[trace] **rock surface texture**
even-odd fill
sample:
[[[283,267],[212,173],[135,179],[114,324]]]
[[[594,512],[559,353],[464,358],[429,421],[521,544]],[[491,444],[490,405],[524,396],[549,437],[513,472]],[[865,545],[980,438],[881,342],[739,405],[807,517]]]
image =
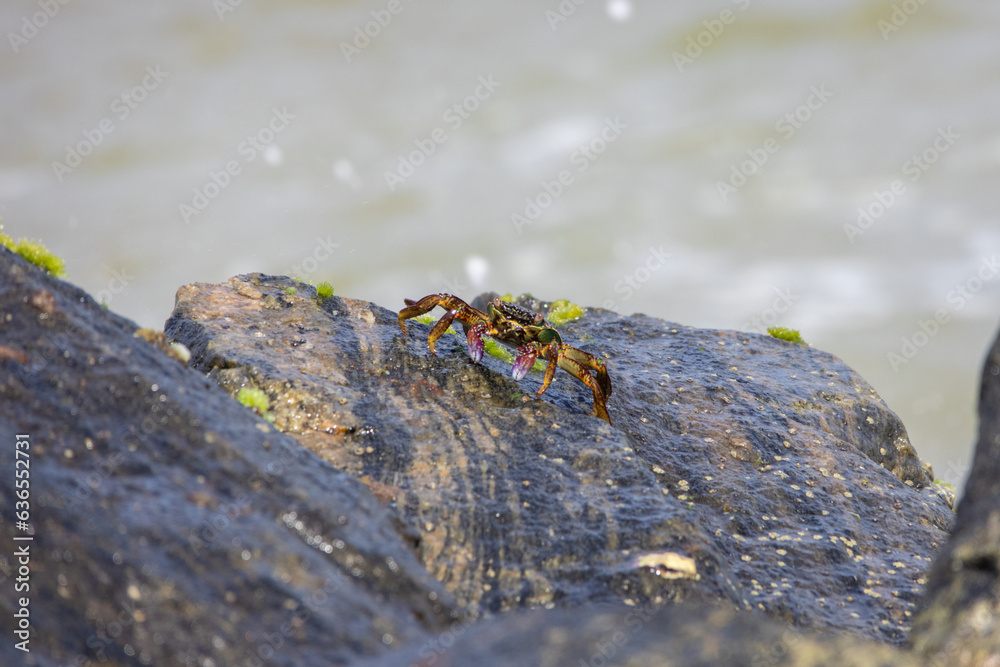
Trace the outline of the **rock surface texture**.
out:
[[[695,605],[668,606],[658,611],[642,608],[619,610],[530,611],[489,620],[468,628],[461,625],[433,639],[380,658],[359,663],[358,667],[403,667],[488,665],[492,667],[593,667],[617,665],[628,667],[914,667],[922,664],[918,658],[885,645],[841,635],[802,634],[758,614]]]
[[[986,358],[981,385],[979,416],[979,436],[964,496],[958,507],[953,537],[935,561],[921,611],[915,623],[912,642],[917,649],[930,657],[931,664],[952,667],[1000,665],[1000,473],[1000,338],[998,338]]]
[[[252,385],[270,396],[275,425],[334,466],[363,482],[419,536],[418,557],[464,608],[476,615],[513,609],[617,602],[636,606],[684,601],[711,601],[762,612],[798,626],[843,631],[887,642],[903,641],[934,550],[944,542],[953,516],[909,445],[902,425],[863,379],[830,354],[765,336],[683,327],[640,315],[625,317],[596,309],[562,328],[564,340],[607,360],[615,390],[608,404],[614,426],[589,416],[591,392],[563,371],[541,399],[533,395],[541,376],[532,373],[518,384],[508,379],[510,365],[488,356],[480,366],[470,363],[463,336],[443,336],[433,357],[425,345],[429,326],[409,321],[407,335],[401,334],[395,313],[366,302],[334,297],[318,302],[312,289],[285,278],[249,275],[221,284],[182,287],[165,333],[192,349],[192,363],[232,393]],[[521,305],[543,311],[546,305],[527,299]]]
[[[0,247],[0,441],[4,442],[0,504],[4,508],[0,531],[0,607],[0,665],[188,664],[257,665],[343,664],[416,639],[456,622],[445,592],[414,557],[411,537],[360,483],[322,461],[236,403],[217,386],[133,334],[137,326],[106,311],[82,291],[52,278]],[[15,522],[14,445],[18,433],[30,436],[30,530],[20,530]],[[20,596],[29,598],[30,653],[14,648]],[[12,594],[21,563],[13,550],[28,546],[28,591]]]
[[[613,426],[590,415],[592,392],[562,370],[541,398],[539,372],[513,383],[509,364],[490,356],[473,365],[461,335],[443,335],[433,357],[425,344],[429,326],[411,320],[402,334],[394,311],[345,297],[318,298],[313,288],[287,278],[251,274],[220,284],[182,286],[164,333],[191,350],[190,368],[165,354],[163,341],[96,305],[91,298],[0,248],[0,436],[6,444],[27,433],[31,443],[31,530],[22,530],[6,512],[0,522],[0,543],[31,534],[31,654],[0,645],[1,664],[396,665],[917,665],[922,656],[903,647],[934,552],[946,542],[953,514],[913,452],[901,423],[859,376],[830,354],[765,336],[690,328],[647,317],[594,310],[559,329],[566,342],[606,359],[615,389],[608,403]],[[13,445],[4,448],[0,495],[5,508],[16,501]],[[261,390],[271,403],[263,418],[230,398],[246,388]],[[0,585],[10,589],[19,567],[11,548],[0,550]],[[5,592],[0,625],[7,638],[15,637],[17,600]],[[960,559],[983,582],[990,556]],[[967,524],[990,526],[987,504]],[[548,305],[528,298],[521,304],[542,313]],[[942,592],[952,570],[939,562]],[[939,596],[925,605],[925,615],[944,604]]]

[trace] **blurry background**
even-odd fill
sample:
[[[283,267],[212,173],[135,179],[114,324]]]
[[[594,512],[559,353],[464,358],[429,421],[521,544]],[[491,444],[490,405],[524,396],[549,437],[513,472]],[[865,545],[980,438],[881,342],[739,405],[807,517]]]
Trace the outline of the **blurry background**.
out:
[[[635,0],[285,2],[254,0],[146,3],[35,1],[4,2],[0,12],[6,44],[0,45],[0,217],[8,235],[39,238],[66,260],[69,280],[143,326],[163,327],[178,286],[256,270],[332,283],[337,293],[398,309],[403,299],[446,290],[468,299],[483,290],[521,292],[657,316],[689,325],[759,331],[774,323],[798,329],[811,345],[838,355],[862,374],[904,420],[914,445],[940,478],[961,486],[971,457],[980,366],[998,323],[1000,233],[997,178],[1000,161],[1000,5],[969,0],[834,1],[808,7],[790,0],[661,3]]]

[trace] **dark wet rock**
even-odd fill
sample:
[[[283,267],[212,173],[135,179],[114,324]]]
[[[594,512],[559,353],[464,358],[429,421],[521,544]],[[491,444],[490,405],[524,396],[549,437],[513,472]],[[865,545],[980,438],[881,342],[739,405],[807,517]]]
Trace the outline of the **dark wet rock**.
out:
[[[616,665],[638,667],[914,667],[922,664],[916,657],[874,641],[822,633],[804,634],[757,613],[738,612],[730,608],[711,608],[700,604],[661,608],[643,608],[537,611],[516,613],[471,625],[457,624],[433,638],[372,661],[361,661],[357,667],[456,667],[470,665],[489,665],[493,667],[602,667]]]
[[[411,546],[417,538],[359,482],[326,463],[242,407],[200,373],[179,363],[134,334],[136,325],[105,310],[79,289],[52,278],[0,247],[0,439],[2,446],[0,548],[1,664],[116,664],[281,665],[339,664],[419,640],[457,620],[446,592],[415,557]],[[30,436],[30,532],[14,523],[16,434]],[[14,648],[20,596],[27,597],[31,628],[29,654]],[[14,550],[28,547],[28,590],[14,593],[23,562]]]
[[[845,632],[891,644],[903,641],[934,550],[946,540],[952,512],[911,447],[902,424],[861,377],[835,357],[806,346],[751,334],[684,327],[641,315],[625,317],[598,309],[561,328],[565,341],[607,359],[615,390],[608,403],[613,426],[590,416],[592,393],[562,370],[543,397],[534,396],[541,377],[533,373],[518,384],[509,379],[509,365],[491,357],[472,365],[461,337],[444,335],[432,357],[425,346],[429,327],[410,320],[407,335],[401,335],[395,313],[366,302],[336,297],[318,302],[314,289],[286,278],[252,274],[221,284],[182,287],[165,334],[190,348],[193,365],[234,395],[241,387],[261,388],[270,398],[272,423],[336,468],[363,482],[415,535],[418,558],[473,617],[526,607],[569,608],[593,603],[628,604],[640,609],[672,602],[716,602],[735,610],[754,610],[796,627]]]
[[[242,275],[225,284],[182,287],[165,336],[144,330],[96,305],[89,297],[0,249],[0,440],[14,444],[18,432],[31,434],[31,654],[22,654],[7,640],[0,652],[1,664],[343,664],[361,659],[365,664],[906,665],[915,657],[889,645],[903,638],[933,550],[945,538],[952,515],[913,451],[899,422],[861,378],[829,354],[767,337],[689,328],[642,316],[595,310],[560,329],[567,341],[608,360],[615,387],[608,406],[614,426],[590,416],[592,392],[563,371],[539,399],[539,373],[513,383],[507,364],[491,357],[474,366],[460,337],[444,335],[435,358],[426,350],[427,325],[411,322],[402,336],[394,312],[352,299],[317,300],[314,289],[286,278]],[[265,421],[230,399],[243,387],[260,388],[271,398]],[[12,547],[0,551],[0,586],[20,575]],[[4,594],[0,630],[14,639],[16,600]],[[0,522],[0,543],[26,535],[6,512]],[[0,481],[3,506],[14,507],[13,473]]]
[[[930,574],[926,595],[915,623],[911,641],[916,649],[930,658],[930,663],[936,665],[961,666],[1000,665],[1000,336],[986,358],[982,378],[979,411],[979,433],[971,470],[957,513],[953,536],[936,559]]]

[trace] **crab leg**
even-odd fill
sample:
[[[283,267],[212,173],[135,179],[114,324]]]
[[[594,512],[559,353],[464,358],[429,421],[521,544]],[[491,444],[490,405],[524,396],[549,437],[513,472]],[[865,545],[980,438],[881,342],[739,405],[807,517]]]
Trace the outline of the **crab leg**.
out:
[[[470,327],[465,326],[467,338],[468,351],[471,358],[475,363],[479,363],[482,359],[485,347],[482,336],[488,334],[488,329],[485,323],[479,322]]]
[[[561,363],[563,359],[570,360],[583,367],[594,371],[596,375],[596,380],[605,398],[609,397],[612,393],[612,385],[604,361],[590,354],[576,348],[571,347],[567,345],[563,345],[560,354],[560,366],[578,377],[581,377]]]
[[[556,367],[562,368],[591,388],[594,396],[594,406],[592,414],[610,423],[610,417],[606,408],[606,401],[612,390],[610,379],[603,361],[583,351],[565,344],[556,344],[543,347],[537,354],[548,360],[542,384],[536,395],[540,396],[546,391],[554,378]],[[517,360],[515,367],[530,355],[523,352],[531,346],[518,349],[523,353]],[[516,374],[514,379],[521,379]],[[527,365],[524,372],[531,366]],[[534,362],[534,355],[530,361]],[[591,369],[597,375],[592,374]]]
[[[532,345],[525,345],[516,349],[519,353],[514,363],[512,370],[512,377],[516,382],[522,379],[532,367],[538,355],[538,351],[536,347]]]
[[[428,347],[432,354],[436,355],[435,344],[436,340],[440,338],[448,329],[456,317],[458,311],[450,310],[434,324],[429,333],[427,341]]]
[[[436,355],[435,343],[448,329],[456,319],[461,322],[466,331],[470,357],[477,363],[481,360],[485,348],[481,337],[488,334],[488,321],[485,315],[455,296],[447,294],[428,295],[418,301],[403,299],[407,306],[398,313],[398,322],[402,332],[406,334],[405,320],[422,315],[440,306],[447,311],[430,330],[427,343],[429,350]]]
[[[405,320],[420,316],[428,312],[441,303],[442,294],[428,296],[416,301],[406,298],[404,301],[407,307],[399,311],[398,318],[398,322],[401,329],[404,334],[406,333]]]
[[[539,397],[547,389],[553,380],[559,356],[558,346],[546,346],[542,351],[542,356],[548,359],[542,385],[536,393]]]
[[[605,420],[610,424],[611,422],[606,406],[606,396],[603,391],[598,380],[587,370],[587,366],[568,356],[560,355],[558,363],[559,366],[579,379],[592,389],[594,400],[593,410],[591,414]]]

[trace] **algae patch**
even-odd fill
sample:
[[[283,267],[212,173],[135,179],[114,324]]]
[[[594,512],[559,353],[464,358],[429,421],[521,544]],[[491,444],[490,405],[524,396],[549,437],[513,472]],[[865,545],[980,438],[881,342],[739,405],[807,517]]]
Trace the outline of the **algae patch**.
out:
[[[329,298],[333,296],[334,290],[333,286],[328,282],[324,281],[316,285],[317,296],[320,300],[324,300]]]
[[[0,231],[0,244],[57,278],[65,277],[65,266],[63,260],[47,249],[42,243],[24,238],[15,242],[12,237]]]
[[[245,387],[240,389],[236,397],[237,401],[246,407],[254,410],[264,419],[271,422],[274,422],[274,417],[270,412],[270,401],[266,393],[262,390],[258,388],[249,388]]]
[[[560,326],[568,322],[576,320],[583,316],[585,309],[578,305],[567,300],[557,300],[551,304],[549,309],[548,318],[553,326]]]
[[[808,345],[801,336],[798,330],[782,327],[774,326],[767,329],[768,334],[775,338],[799,344]]]

